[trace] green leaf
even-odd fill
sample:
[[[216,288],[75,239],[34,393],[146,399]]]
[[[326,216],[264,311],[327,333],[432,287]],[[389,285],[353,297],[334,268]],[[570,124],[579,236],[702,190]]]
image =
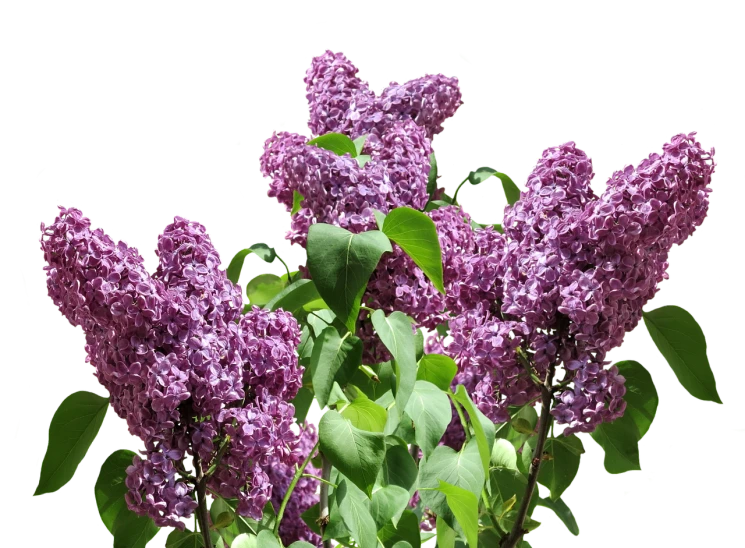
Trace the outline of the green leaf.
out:
[[[453,205],[449,202],[444,200],[431,200],[426,204],[424,212],[427,212],[451,205]]]
[[[271,530],[266,529],[259,532],[257,536],[256,543],[257,548],[281,548],[280,542]]]
[[[347,484],[345,479],[339,484],[335,494],[339,507],[339,512],[345,525],[360,548],[377,548],[377,527],[375,521],[370,513],[370,502],[364,493]]]
[[[640,469],[638,442],[647,432],[654,418],[658,402],[657,393],[650,375],[641,365],[633,361],[626,361],[617,363],[620,372],[626,379],[626,393],[624,397],[627,403],[626,411],[623,416],[610,423],[601,424],[592,434],[593,439],[601,445],[605,451],[605,457],[604,464],[607,471],[614,474]]]
[[[280,308],[297,316],[298,312],[314,308],[327,308],[322,302],[316,306],[311,306],[322,298],[319,294],[313,281],[306,279],[300,279],[285,288],[275,295],[264,307],[269,310],[276,310]]]
[[[471,172],[471,180],[473,185],[484,185],[489,184],[489,179],[491,179],[497,171],[497,170],[490,166],[481,166]]]
[[[187,530],[181,531],[177,529],[174,529],[167,538],[166,543],[166,548],[204,548],[204,540],[201,533],[198,533]]]
[[[307,542],[303,541],[295,541],[288,547],[291,548],[315,548],[315,546]]]
[[[291,211],[291,216],[294,216],[302,207],[302,203],[304,199],[304,196],[295,190],[293,192],[293,203]]]
[[[437,489],[445,495],[447,503],[456,520],[465,534],[469,546],[476,547],[478,543],[478,498],[470,491],[443,481],[440,481]]]
[[[246,287],[246,293],[251,305],[262,307],[272,300],[285,286],[286,284],[280,277],[273,274],[262,274],[249,281]]]
[[[353,143],[355,147],[355,156],[359,156],[362,152],[364,148],[365,143],[370,135],[363,135],[353,140]]]
[[[308,411],[313,401],[314,395],[308,388],[303,387],[299,389],[297,394],[291,403],[295,406],[295,419],[300,423],[304,422],[307,416]]]
[[[431,197],[437,188],[438,168],[436,159],[434,151],[430,155],[430,170],[428,175],[427,194]]]
[[[438,446],[429,458],[421,464],[419,483],[420,493],[424,506],[430,508],[436,515],[441,516],[451,524],[452,518],[444,494],[436,490],[428,490],[424,488],[431,488],[438,489],[440,480],[465,489],[479,497],[483,487],[485,476],[476,441],[472,438],[459,453],[444,445]]]
[[[401,248],[427,276],[437,290],[444,294],[442,257],[440,245],[436,227],[432,219],[422,212],[406,207],[400,207],[394,209],[387,214],[382,230],[384,234],[401,247]]]
[[[424,335],[423,331],[419,328],[417,328],[415,334],[415,359],[418,363],[423,356],[424,352]]]
[[[429,457],[433,450],[438,445],[452,418],[452,413],[449,400],[446,394],[430,382],[420,380],[415,382],[415,386],[406,406],[406,413],[411,417],[415,429],[414,433],[417,445],[421,448],[425,459]]]
[[[417,466],[407,448],[400,445],[395,445],[387,448],[385,456],[378,478],[378,482],[382,487],[395,486],[399,486],[408,491],[410,495],[414,492],[416,485],[418,474]]]
[[[489,494],[489,500],[492,507],[496,509],[501,507],[514,496],[515,500],[514,506],[519,507],[519,503],[523,498],[527,481],[525,477],[517,470],[500,467],[495,467],[490,469],[489,480],[490,493]]]
[[[353,158],[357,156],[357,149],[354,142],[348,136],[338,133],[327,133],[311,140],[306,144],[331,151],[340,156],[348,154]]]
[[[95,497],[99,513],[104,524],[114,537],[114,546],[125,548],[144,548],[149,541],[160,531],[151,518],[138,516],[129,510],[125,500],[125,496],[129,489],[125,486],[126,470],[132,464],[135,453],[124,450],[119,450],[110,455],[103,464],[95,485]]]
[[[514,446],[508,441],[504,439],[496,439],[491,454],[490,461],[492,465],[499,466],[510,469],[517,470],[517,454]]]
[[[417,379],[428,381],[444,391],[448,390],[457,372],[457,366],[452,358],[439,354],[425,354],[419,361],[417,372]]]
[[[383,432],[387,421],[387,413],[385,409],[368,398],[363,394],[359,392],[359,396],[355,399],[341,411],[341,415],[352,423],[356,427],[362,430],[373,432]]]
[[[394,408],[394,412],[389,413],[386,427],[385,434],[394,436],[401,439],[407,444],[416,444],[415,432],[413,422],[406,412],[400,413],[396,413]],[[394,402],[392,400],[389,405]]]
[[[234,516],[232,512],[228,511],[224,511],[216,516],[213,520],[212,524],[210,528],[214,530],[217,530],[225,528],[231,525],[234,520]]]
[[[419,518],[411,510],[406,510],[402,513],[401,517],[396,525],[389,521],[384,527],[378,531],[378,537],[385,548],[394,548],[398,543],[405,542],[412,546],[412,548],[420,548],[421,544],[421,540],[419,526]]]
[[[56,491],[66,484],[72,477],[98,432],[105,416],[109,400],[93,393],[81,391],[68,396],[61,404],[55,413],[50,424],[48,446],[42,465],[39,482],[34,496]]]
[[[395,400],[399,414],[403,412],[416,382],[416,366],[414,336],[411,320],[402,312],[394,311],[387,318],[382,310],[376,310],[371,317],[372,323],[380,339],[394,358],[395,372]]]
[[[535,435],[535,430],[538,420],[538,416],[534,407],[530,403],[525,405],[510,409],[510,421],[501,424],[496,427],[495,437],[506,439],[512,443],[516,450],[520,450],[524,443],[531,437]]]
[[[214,500],[209,513],[216,516],[226,511],[231,511],[234,517],[233,523],[227,527],[220,530],[219,533],[228,543],[232,545],[234,539],[244,533],[255,538],[256,533],[261,529],[266,527],[272,520],[272,515],[267,515],[265,506],[265,513],[260,522],[237,514],[236,510],[238,502],[234,499],[224,499],[220,497]],[[273,509],[270,502],[268,507]]]
[[[504,199],[508,204],[512,205],[520,199],[520,188],[512,178],[503,171],[497,171],[494,176],[502,185],[502,189],[504,192]]]
[[[380,211],[376,209],[372,211],[378,228],[381,232],[385,221],[386,215]]]
[[[403,512],[407,508],[410,497],[408,489],[395,485],[390,485],[385,487],[380,487],[373,491],[370,512],[376,524],[378,529],[382,528],[387,522],[391,521],[396,526]]]
[[[498,524],[504,532],[509,532],[512,527],[517,510],[520,506],[524,497],[527,481],[525,477],[517,470],[499,467],[490,469],[488,499],[491,506],[496,512],[499,520]],[[538,501],[538,490],[535,489],[528,508],[528,514],[531,514]]]
[[[319,432],[320,450],[336,468],[362,490],[370,496],[377,475],[382,465],[385,455],[385,448],[384,435],[379,433],[366,432],[355,427],[338,413],[334,411],[329,411],[324,414],[319,424]]]
[[[464,407],[469,416],[471,426],[473,427],[485,475],[489,472],[489,464],[492,447],[495,437],[495,429],[493,423],[484,416],[473,403],[465,390],[464,385],[458,385],[456,392],[452,397]]]
[[[251,535],[244,533],[237,536],[231,544],[230,543],[231,548],[259,548],[257,536]],[[269,543],[266,548],[272,546],[273,539],[266,539]],[[274,536],[270,534],[271,538]],[[276,542],[274,545],[276,546]]]
[[[456,531],[448,525],[439,515],[436,520],[437,548],[454,548],[456,540]]]
[[[543,506],[553,511],[565,525],[570,532],[575,536],[579,535],[579,529],[576,520],[571,511],[562,499],[552,500],[549,498],[540,498],[538,501],[538,505]]]
[[[665,306],[649,312],[643,312],[644,322],[654,342],[673,370],[679,381],[691,395],[699,399],[722,403],[716,388],[716,382],[707,357],[705,336],[695,319],[685,310],[676,306]]]
[[[311,365],[312,379],[314,391],[319,404],[323,408],[328,404],[328,400],[334,380],[342,379],[346,381],[352,376],[361,363],[362,355],[362,341],[353,335],[348,334],[341,338],[336,328],[329,326],[322,331],[319,337],[315,341],[311,358]]]
[[[557,500],[575,478],[580,464],[580,455],[585,452],[582,443],[578,437],[573,435],[547,439],[544,446],[544,460],[541,465],[537,481],[550,489],[550,496],[552,500]]]
[[[371,231],[355,234],[341,228],[325,224],[315,224],[310,227],[307,241],[308,268],[321,296],[331,309],[350,331],[354,333],[362,296],[372,273],[375,269],[383,253],[392,251],[389,239],[380,231]]]
[[[319,525],[317,522],[320,516],[320,504],[316,503],[310,507],[301,514],[301,518],[308,528],[314,532],[320,535],[320,530]]]
[[[263,243],[258,243],[238,252],[231,261],[226,271],[226,275],[229,280],[237,285],[246,256],[252,253],[256,255],[267,263],[272,263],[276,257],[276,253],[274,249]]]
[[[253,242],[249,247],[251,254],[258,258],[261,262],[261,264],[270,264],[277,260],[277,248],[265,242]]]

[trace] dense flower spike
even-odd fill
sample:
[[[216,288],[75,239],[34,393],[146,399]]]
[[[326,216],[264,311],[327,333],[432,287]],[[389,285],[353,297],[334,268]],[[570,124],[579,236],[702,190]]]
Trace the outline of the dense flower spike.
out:
[[[521,244],[526,240],[535,243],[550,234],[560,220],[570,213],[581,209],[590,201],[596,199],[589,184],[594,176],[591,159],[572,142],[563,145],[547,149],[528,178],[527,191],[521,193],[521,199],[512,206],[506,208],[503,225],[506,236]]]
[[[605,189],[597,203],[586,209],[584,221],[589,227],[589,239],[612,246],[648,248],[653,247],[657,250],[666,250],[682,243],[691,237],[704,220],[711,205],[712,179],[716,173],[717,159],[712,148],[706,149],[696,137],[696,131],[679,133],[663,143],[659,150],[654,150],[635,167],[629,166],[615,171],[606,183]]]
[[[291,495],[285,509],[285,513],[279,529],[279,533],[284,545],[288,546],[297,541],[304,541],[317,546],[321,546],[321,538],[307,527],[301,516],[308,509],[319,502],[317,491],[320,483],[315,479],[307,477],[301,477]],[[294,461],[289,463],[277,459],[271,462],[267,469],[268,476],[273,487],[271,502],[277,512],[295,473],[295,464],[300,465],[315,447],[317,440],[316,428],[310,424],[305,424],[302,430]],[[305,469],[305,474],[320,477],[321,470],[310,464]]]
[[[328,51],[313,60],[305,79],[310,110],[309,128],[317,135],[329,132],[344,133],[354,138],[368,134],[381,135],[397,122],[411,120],[423,128],[428,139],[442,131],[442,123],[454,114],[462,102],[457,79],[438,75],[428,75],[403,84],[391,83],[378,98],[369,88],[368,84],[357,77],[358,69],[342,54]]]
[[[326,52],[322,55],[314,58],[304,80],[306,84],[307,98],[310,108],[310,117],[309,126],[314,136],[332,132],[350,134],[352,127],[352,113],[357,110],[356,104],[361,101],[365,103],[374,99],[375,95],[369,88],[367,83],[360,80],[357,76],[358,69],[341,53]]]
[[[191,486],[178,475],[188,454],[198,456],[205,469],[213,465],[217,468],[209,480],[210,487],[221,495],[238,499],[238,513],[259,518],[273,488],[262,468],[271,459],[292,460],[298,440],[291,428],[295,409],[286,402],[298,392],[303,372],[295,356],[300,334],[294,318],[285,312],[253,310],[236,322],[242,309],[240,292],[219,269],[220,260],[202,225],[178,218],[165,230],[158,243],[159,266],[153,277],[148,274],[137,251],[112,240],[100,230],[90,230],[90,222],[76,209],[63,209],[53,225],[42,228],[42,246],[47,262],[49,295],[72,324],[84,327],[89,361],[95,366],[97,379],[109,390],[111,403],[117,414],[126,419],[131,433],[143,439],[146,449],[144,460],[137,456],[127,472],[128,504],[137,513],[151,516],[158,524],[184,528],[181,519],[194,511]],[[215,444],[227,434],[231,442]]]
[[[234,284],[228,279],[224,268],[220,268],[224,262],[222,256],[210,238],[207,228],[202,222],[189,219],[181,215],[176,215],[156,237],[153,253],[157,259],[153,272],[153,278],[162,281],[167,288],[178,292],[188,301],[193,295],[200,301],[199,305],[205,319],[212,323],[219,319],[226,321],[234,321],[240,316],[245,300],[240,284]]]

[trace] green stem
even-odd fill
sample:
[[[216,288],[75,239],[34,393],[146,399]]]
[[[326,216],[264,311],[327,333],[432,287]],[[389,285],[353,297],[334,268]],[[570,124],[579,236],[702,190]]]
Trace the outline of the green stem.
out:
[[[310,474],[302,474],[302,476],[300,477],[314,479],[318,481],[326,484],[334,488],[337,488],[337,485],[323,478]]]
[[[288,277],[287,282],[289,285],[291,282],[291,276],[290,271],[288,266],[282,258],[275,252],[275,255],[278,260],[283,264],[286,270],[287,276]]]
[[[277,516],[274,528],[274,534],[278,537],[279,526],[290,497],[305,469],[311,460],[319,445],[319,443],[317,442],[296,472],[289,486],[281,503]]]
[[[459,185],[456,190],[454,194],[452,199],[453,201],[453,205],[457,205],[457,197],[458,193],[461,188],[469,179],[469,177],[466,177]]]
[[[488,516],[491,521],[493,526],[496,531],[499,531],[498,520],[488,499],[488,496],[486,492],[485,488],[482,488],[481,497],[485,507]]]

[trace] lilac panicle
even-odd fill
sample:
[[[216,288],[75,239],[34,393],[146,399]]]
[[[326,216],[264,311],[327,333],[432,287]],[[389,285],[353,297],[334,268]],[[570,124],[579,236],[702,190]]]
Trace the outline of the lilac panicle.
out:
[[[223,266],[224,260],[212,241],[204,223],[177,214],[156,237],[153,252],[157,260],[153,272],[153,278],[162,281],[167,288],[179,292],[187,300],[193,296],[205,301],[200,307],[205,308],[204,317],[211,323],[218,319],[226,321],[235,321],[242,312],[245,299],[241,286],[230,281]]]
[[[357,76],[358,69],[341,53],[326,52],[322,55],[314,58],[304,80],[306,84],[308,102],[310,109],[310,117],[309,126],[313,135],[320,135],[331,132],[350,134],[353,123],[351,117],[357,108],[357,103],[361,101],[365,103],[375,97],[374,93],[370,91],[367,83],[360,80]]]
[[[242,305],[240,291],[219,268],[221,262],[203,226],[177,217],[158,239],[159,264],[156,274],[149,276],[137,251],[112,240],[99,229],[91,231],[90,222],[79,210],[63,208],[53,224],[42,229],[49,295],[72,324],[83,327],[89,362],[95,366],[97,378],[109,392],[112,408],[127,421],[130,432],[145,442],[144,458],[136,457],[127,471],[128,503],[133,512],[152,517],[159,526],[185,527],[181,520],[194,512],[192,486],[181,477],[188,454],[200,458],[203,467],[218,466],[209,483],[210,488],[223,496],[238,498],[238,513],[259,518],[273,487],[262,467],[273,459],[292,460],[299,439],[291,428],[295,409],[288,402],[297,392],[303,372],[295,356],[300,334],[294,318],[286,312],[254,309],[238,321]],[[215,441],[229,434],[232,441],[220,450]]]

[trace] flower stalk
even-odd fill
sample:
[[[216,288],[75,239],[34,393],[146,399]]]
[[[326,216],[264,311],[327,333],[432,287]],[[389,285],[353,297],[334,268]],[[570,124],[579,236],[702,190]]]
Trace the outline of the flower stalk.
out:
[[[543,452],[552,421],[552,417],[550,413],[553,399],[552,383],[554,374],[554,366],[551,365],[544,381],[540,386],[542,407],[538,425],[538,432],[535,450],[531,462],[525,491],[513,526],[508,536],[503,539],[500,548],[515,548],[527,532],[523,527],[536,486],[541,465]]]

